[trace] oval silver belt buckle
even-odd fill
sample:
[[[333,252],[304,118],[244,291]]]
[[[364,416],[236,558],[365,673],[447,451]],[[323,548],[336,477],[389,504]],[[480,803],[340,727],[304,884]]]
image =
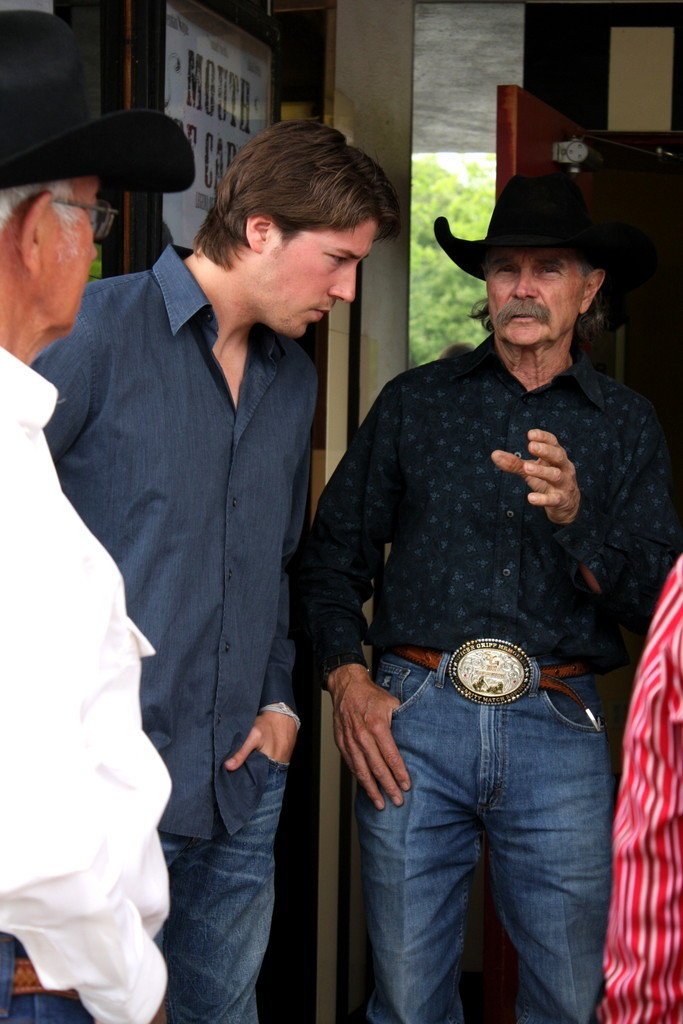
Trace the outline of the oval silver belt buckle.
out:
[[[514,644],[496,639],[487,638],[466,642],[452,654],[448,663],[447,672],[456,689],[469,700],[483,704],[500,704],[514,702],[524,695],[529,688],[531,676],[531,662],[525,652]]]

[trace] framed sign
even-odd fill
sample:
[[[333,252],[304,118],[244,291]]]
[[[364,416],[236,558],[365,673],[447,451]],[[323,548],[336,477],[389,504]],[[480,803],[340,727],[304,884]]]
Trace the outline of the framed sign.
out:
[[[232,19],[193,0],[166,0],[164,111],[183,126],[194,150],[196,173],[194,185],[185,193],[164,195],[162,210],[162,243],[172,242],[190,247],[197,232],[214,201],[216,186],[238,150],[259,131],[272,121],[274,113],[273,78],[273,46],[264,33],[258,34],[258,23],[245,27],[239,4],[235,5]]]
[[[109,190],[106,196],[121,213],[102,249],[103,276],[148,270],[169,240],[192,245],[195,229],[213,198],[216,173],[255,132],[279,116],[280,64],[280,31],[276,19],[266,13],[266,0],[205,0],[204,4],[189,0],[107,0],[95,8],[99,16],[101,113],[137,107],[165,110],[183,125],[194,146],[196,170],[195,186],[181,196]]]

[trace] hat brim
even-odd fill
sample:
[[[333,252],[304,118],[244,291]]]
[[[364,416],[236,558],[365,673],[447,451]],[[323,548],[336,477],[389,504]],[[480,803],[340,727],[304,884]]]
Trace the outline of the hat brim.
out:
[[[111,113],[82,125],[0,162],[0,188],[93,175],[98,176],[105,187],[144,191],[175,192],[189,188],[195,177],[194,160],[190,144],[180,126],[158,111],[136,109]]]
[[[438,217],[434,225],[435,238],[444,251],[463,271],[484,281],[482,265],[487,251],[493,247],[528,248],[570,248],[579,250],[595,266],[607,270],[616,286],[626,291],[632,290],[647,281],[655,272],[658,260],[655,247],[646,234],[636,227],[618,222],[608,222],[592,226],[569,238],[538,235],[520,235],[496,236],[470,242],[456,237],[451,232],[446,218]]]

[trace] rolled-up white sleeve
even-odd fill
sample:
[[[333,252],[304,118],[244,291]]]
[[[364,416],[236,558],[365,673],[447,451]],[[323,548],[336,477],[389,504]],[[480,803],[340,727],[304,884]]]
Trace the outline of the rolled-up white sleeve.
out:
[[[139,704],[140,655],[152,650],[126,616],[121,576],[113,562],[83,524],[61,493],[42,434],[0,419],[0,566],[0,819],[4,833],[0,853],[0,930],[16,936],[24,945],[44,986],[55,989],[75,988],[87,1009],[103,1024],[148,1024],[162,1000],[166,983],[165,964],[153,940],[168,911],[168,880],[156,828],[171,789],[167,771],[141,728]]]

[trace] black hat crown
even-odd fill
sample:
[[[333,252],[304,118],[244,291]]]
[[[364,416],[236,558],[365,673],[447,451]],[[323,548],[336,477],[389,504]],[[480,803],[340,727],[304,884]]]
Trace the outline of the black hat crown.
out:
[[[180,126],[158,111],[144,110],[121,111],[91,120],[87,107],[82,63],[72,31],[58,16],[32,11],[0,11],[0,188],[92,175],[100,177],[106,186],[159,191],[179,191],[190,186],[194,177],[193,151]]]
[[[581,191],[567,175],[560,173],[536,178],[528,178],[518,174],[503,191],[492,215],[487,234],[488,239],[511,237],[536,237],[553,240],[554,244],[575,236],[592,225]]]

